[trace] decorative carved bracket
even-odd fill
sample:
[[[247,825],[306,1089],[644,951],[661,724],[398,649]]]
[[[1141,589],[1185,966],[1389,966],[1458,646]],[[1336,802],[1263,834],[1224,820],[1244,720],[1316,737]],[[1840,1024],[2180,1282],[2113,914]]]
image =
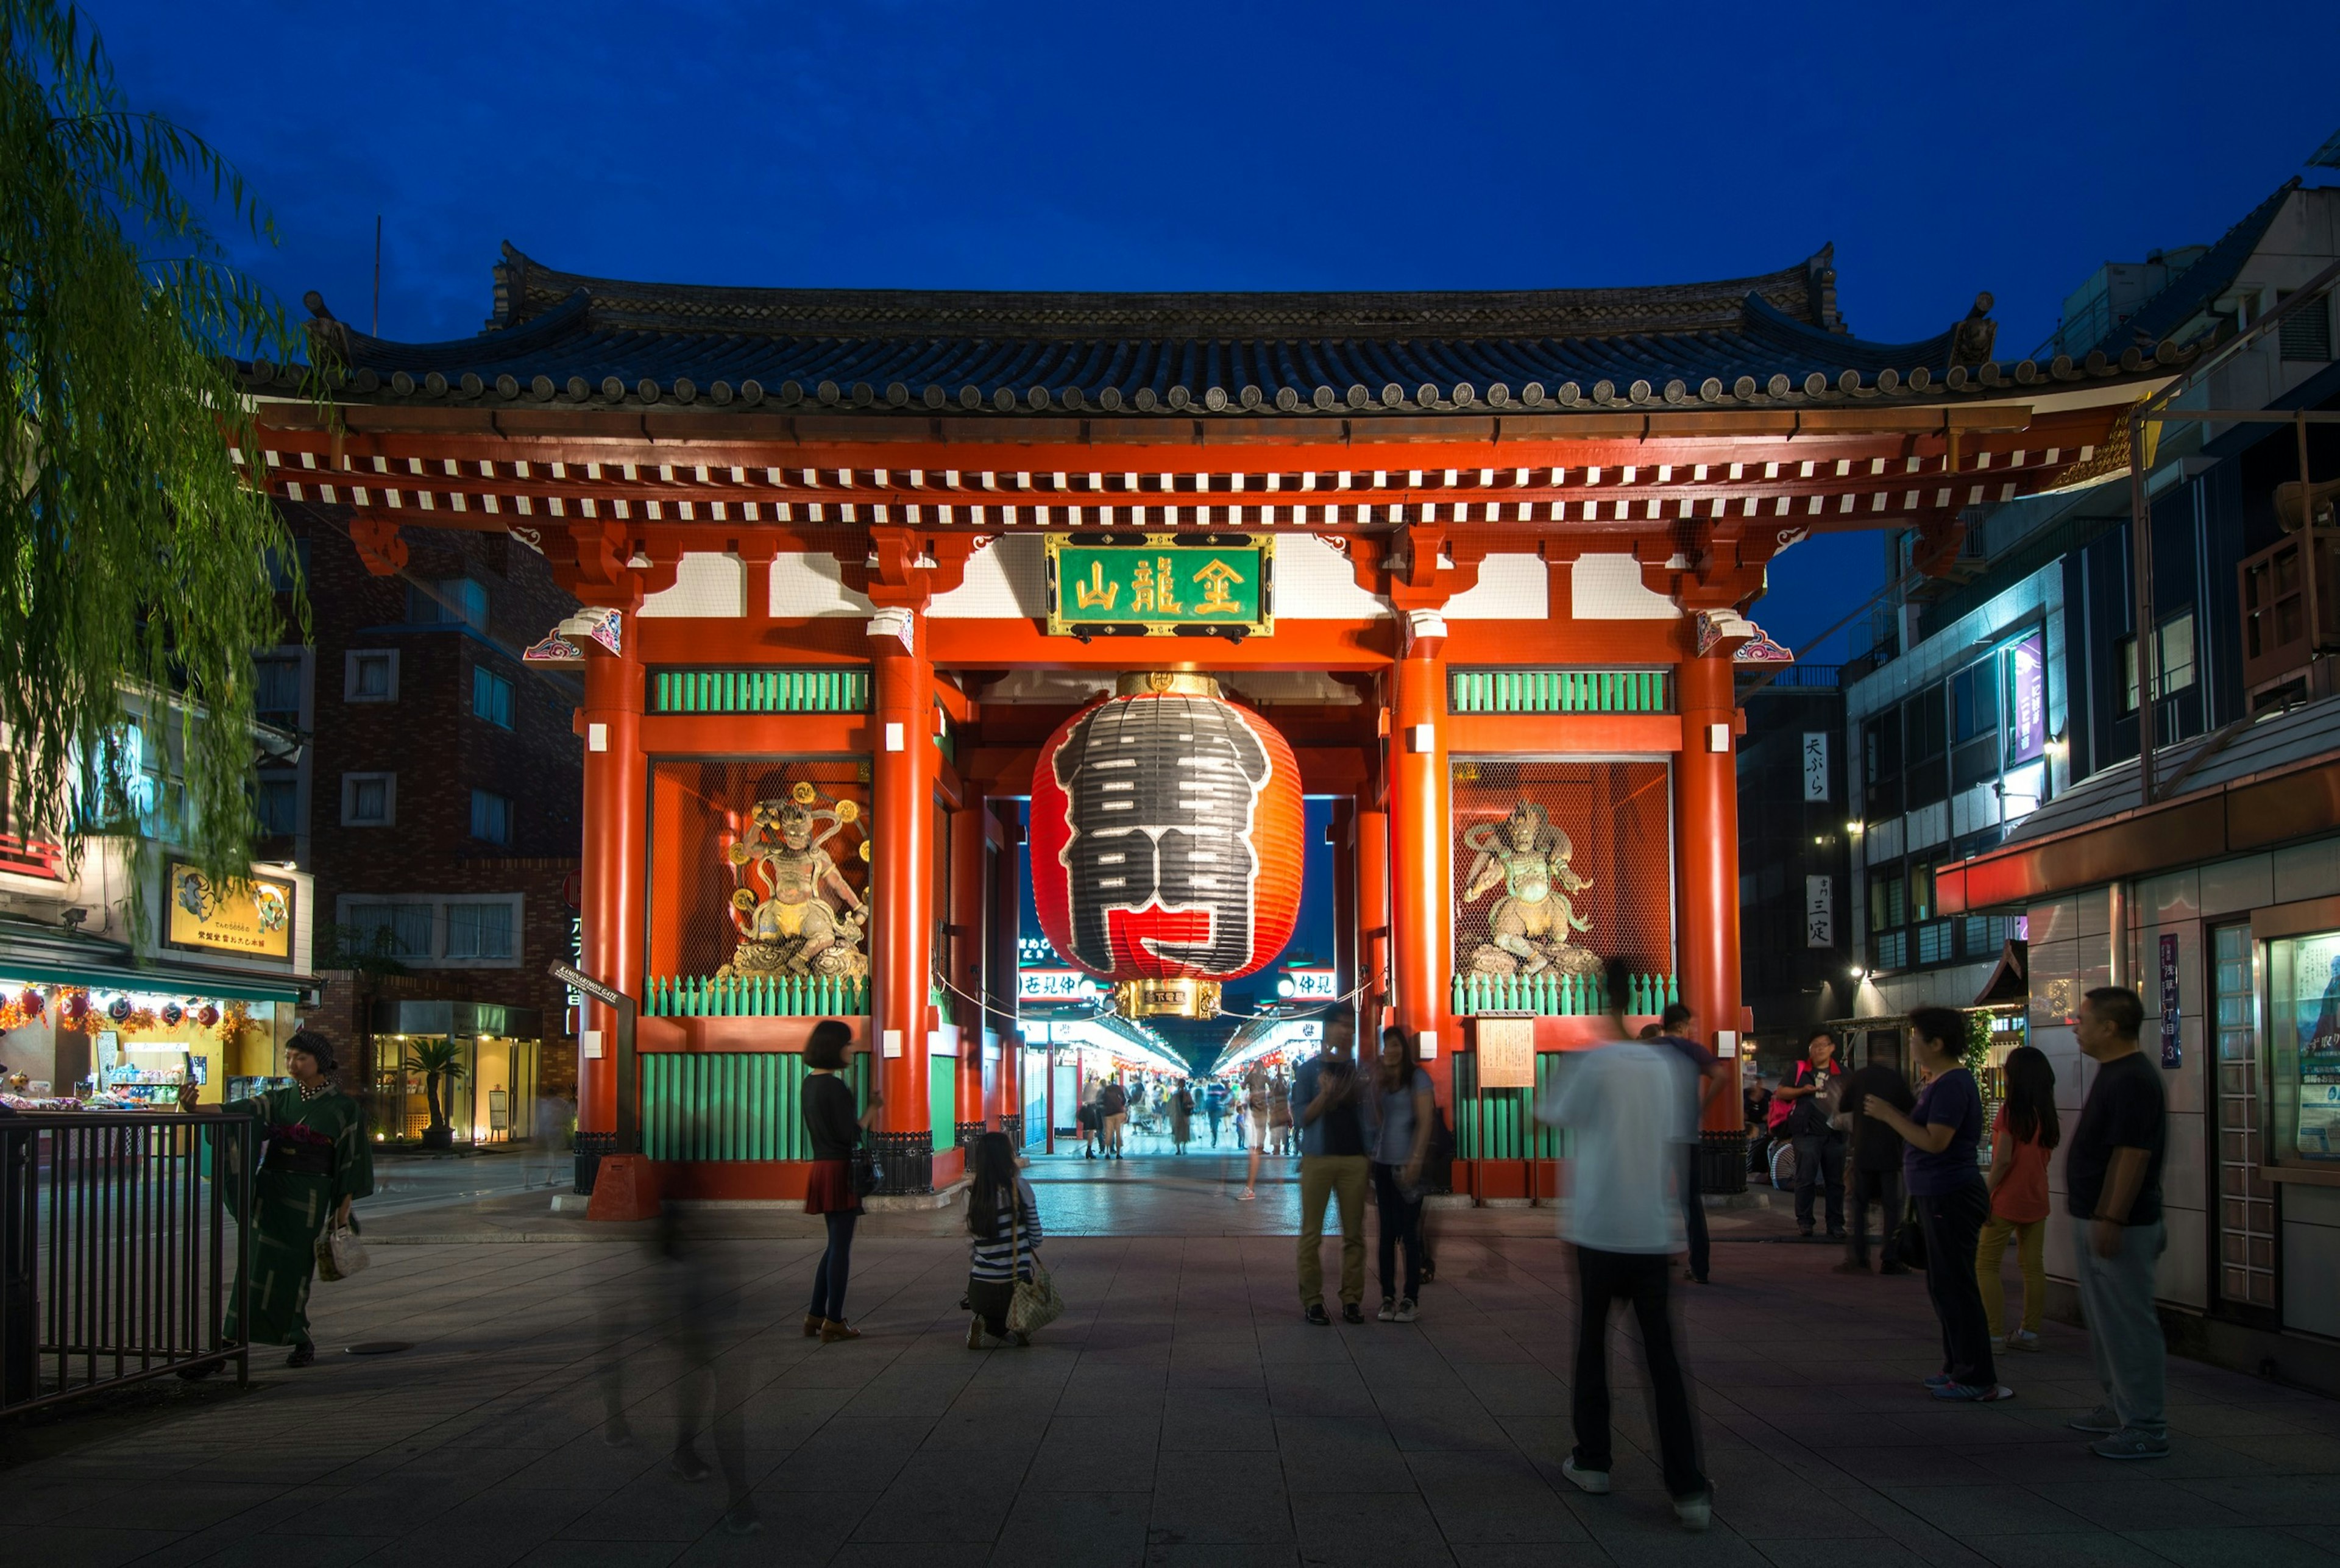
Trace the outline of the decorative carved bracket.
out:
[[[644,589],[640,576],[625,565],[630,548],[627,530],[618,522],[584,522],[559,531],[548,531],[544,540],[545,555],[556,581],[583,602],[630,610],[638,607]]]
[[[368,573],[373,576],[382,577],[396,576],[409,562],[409,551],[401,535],[399,523],[392,520],[360,516],[352,519],[348,532]]]
[[[923,611],[935,595],[950,591],[962,584],[968,560],[988,539],[969,534],[926,534],[907,526],[891,525],[870,528],[868,555],[859,561],[839,555],[840,577],[847,586],[864,594],[879,609],[897,608]]]

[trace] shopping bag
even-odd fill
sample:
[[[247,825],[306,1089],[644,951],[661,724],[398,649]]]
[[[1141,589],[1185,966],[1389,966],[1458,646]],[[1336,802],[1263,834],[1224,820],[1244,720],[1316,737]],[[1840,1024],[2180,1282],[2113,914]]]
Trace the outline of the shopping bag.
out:
[[[323,1282],[335,1282],[344,1280],[365,1269],[370,1264],[369,1255],[352,1226],[333,1226],[315,1243],[317,1276]]]

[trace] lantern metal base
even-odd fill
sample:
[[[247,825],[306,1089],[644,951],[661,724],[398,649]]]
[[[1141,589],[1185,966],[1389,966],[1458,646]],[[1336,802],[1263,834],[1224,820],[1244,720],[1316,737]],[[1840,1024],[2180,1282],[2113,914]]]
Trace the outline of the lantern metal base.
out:
[[[1216,1017],[1221,1009],[1221,982],[1188,978],[1125,980],[1115,985],[1115,1011],[1123,1017],[1175,1017],[1203,1020]]]

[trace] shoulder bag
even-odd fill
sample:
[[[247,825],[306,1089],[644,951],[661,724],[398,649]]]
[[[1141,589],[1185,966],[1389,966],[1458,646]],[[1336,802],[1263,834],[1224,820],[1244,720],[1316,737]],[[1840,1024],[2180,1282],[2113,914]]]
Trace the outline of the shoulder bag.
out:
[[[864,1198],[875,1192],[883,1181],[883,1166],[865,1130],[854,1151],[850,1165],[852,1186],[857,1198]]]
[[[1035,1253],[1031,1259],[1031,1278],[1023,1277],[1021,1267],[1020,1221],[1023,1199],[1019,1192],[1013,1200],[1011,1210],[1011,1267],[1016,1276],[1006,1321],[1012,1332],[1028,1335],[1061,1316],[1065,1306],[1046,1266]]]

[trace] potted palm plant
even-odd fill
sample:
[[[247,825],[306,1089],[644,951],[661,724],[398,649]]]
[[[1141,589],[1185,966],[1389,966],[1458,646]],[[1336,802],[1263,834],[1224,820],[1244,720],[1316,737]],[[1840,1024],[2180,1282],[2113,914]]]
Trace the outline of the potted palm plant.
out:
[[[422,1147],[432,1150],[452,1149],[452,1129],[443,1107],[441,1090],[443,1081],[450,1088],[463,1077],[464,1066],[459,1047],[450,1039],[423,1041],[411,1047],[402,1065],[406,1073],[423,1076],[429,1120],[422,1137]]]

